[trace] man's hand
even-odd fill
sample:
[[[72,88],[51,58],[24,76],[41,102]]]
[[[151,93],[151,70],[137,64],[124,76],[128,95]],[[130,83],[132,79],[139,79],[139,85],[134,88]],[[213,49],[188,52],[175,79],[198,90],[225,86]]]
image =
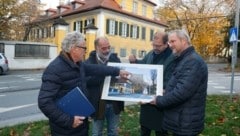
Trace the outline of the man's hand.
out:
[[[135,55],[130,55],[129,58],[129,62],[131,63],[135,63],[136,61],[137,60]]]
[[[126,79],[127,80],[131,74],[130,72],[124,70],[120,70],[119,76],[123,79]]]
[[[74,116],[74,121],[72,125],[73,128],[75,128],[81,125],[82,123],[83,125],[83,120],[86,118],[82,116]]]
[[[152,101],[148,102],[151,103],[149,104],[156,105],[156,100],[157,96],[155,96]]]

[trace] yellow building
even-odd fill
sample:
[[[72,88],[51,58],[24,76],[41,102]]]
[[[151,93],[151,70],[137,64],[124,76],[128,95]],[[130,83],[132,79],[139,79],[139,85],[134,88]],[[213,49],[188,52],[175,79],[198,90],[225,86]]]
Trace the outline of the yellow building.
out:
[[[112,51],[117,53],[121,59],[127,59],[130,54],[135,54],[138,58],[142,58],[146,52],[152,49],[151,42],[154,32],[159,31],[164,31],[167,25],[156,19],[154,13],[154,8],[157,5],[149,0],[76,0],[64,5],[62,4],[56,7],[58,9],[47,9],[46,14],[34,22],[37,26],[32,29],[31,34],[30,40],[35,41],[41,41],[52,42],[60,47],[59,39],[63,37],[66,32],[77,31],[85,33],[88,46],[88,53],[93,50],[93,46],[95,37],[102,36],[106,36],[109,40],[112,47]],[[65,29],[58,29],[58,32],[52,25],[55,20],[60,18],[64,19],[68,24]],[[94,31],[88,31],[87,33],[85,27],[92,23],[97,29]]]

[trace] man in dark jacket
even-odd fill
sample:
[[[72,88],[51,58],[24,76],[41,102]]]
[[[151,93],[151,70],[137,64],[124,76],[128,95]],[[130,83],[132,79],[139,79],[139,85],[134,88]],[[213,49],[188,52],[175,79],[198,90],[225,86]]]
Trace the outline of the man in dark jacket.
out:
[[[40,109],[49,119],[50,128],[52,136],[88,136],[88,121],[87,117],[79,116],[71,116],[65,113],[57,107],[56,102],[67,93],[74,88],[78,86],[83,92],[88,97],[88,93],[86,89],[86,81],[85,76],[92,75],[104,76],[109,75],[115,76],[119,75],[125,78],[128,74],[128,72],[120,70],[118,68],[89,64],[85,64],[81,62],[83,60],[86,50],[86,44],[84,36],[78,32],[72,32],[67,34],[62,43],[62,51],[56,59],[51,62],[45,70],[42,77],[42,83],[38,98],[38,105]]]
[[[101,100],[102,88],[103,90],[104,77],[92,76],[91,76],[87,78],[87,88],[89,92],[90,100],[94,106],[96,110],[96,112],[92,115],[93,121],[92,132],[92,136],[102,136],[103,134],[104,121],[106,118],[107,124],[107,135],[110,136],[117,136],[118,134],[119,115],[122,110],[123,112],[124,106],[124,102],[120,101],[115,101]],[[110,45],[108,39],[105,37],[98,37],[94,42],[95,47],[95,51],[91,52],[89,57],[86,61],[86,63],[92,64],[105,65],[109,62],[121,63],[120,62],[120,60],[115,53],[111,53],[110,49]]]
[[[167,34],[166,34],[162,32],[156,32],[154,35],[152,43],[153,49],[153,50],[148,53],[142,60],[137,60],[133,55],[128,57],[130,58],[129,59],[130,63],[151,64],[159,65],[163,65],[164,68],[163,87],[164,88],[171,74],[171,65],[174,58],[172,55],[172,52],[167,43],[168,39]],[[140,118],[141,132],[141,136],[150,136],[151,132],[151,130],[155,130],[155,135],[158,136],[163,136],[167,135],[165,131],[162,129],[162,125],[163,111],[155,106],[148,104],[143,104],[141,105]]]
[[[197,54],[191,44],[189,36],[184,30],[176,30],[169,33],[169,45],[173,52],[176,57],[175,60],[175,65],[172,76],[171,76],[165,89],[165,95],[161,96],[157,96],[151,103],[164,110],[163,128],[175,134],[173,136],[195,136],[199,134],[204,128],[205,105],[206,99],[207,90],[208,72],[207,66],[203,59]]]

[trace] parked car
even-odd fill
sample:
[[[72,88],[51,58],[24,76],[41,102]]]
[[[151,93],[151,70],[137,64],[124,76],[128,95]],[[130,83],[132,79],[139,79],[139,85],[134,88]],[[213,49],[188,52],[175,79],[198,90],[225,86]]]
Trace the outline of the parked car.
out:
[[[3,53],[0,53],[0,75],[7,72],[9,69],[8,65],[8,61],[6,57],[6,55],[5,57]]]

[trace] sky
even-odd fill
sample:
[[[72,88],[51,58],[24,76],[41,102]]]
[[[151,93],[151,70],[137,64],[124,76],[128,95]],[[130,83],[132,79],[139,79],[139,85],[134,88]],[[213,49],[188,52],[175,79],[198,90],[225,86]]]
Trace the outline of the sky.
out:
[[[45,9],[52,8],[56,9],[56,8],[59,4],[59,0],[40,0],[41,2],[42,3],[47,5],[43,8]],[[158,2],[162,0],[160,0],[152,0],[153,2],[158,3],[160,3]],[[69,0],[62,0],[66,2]]]

